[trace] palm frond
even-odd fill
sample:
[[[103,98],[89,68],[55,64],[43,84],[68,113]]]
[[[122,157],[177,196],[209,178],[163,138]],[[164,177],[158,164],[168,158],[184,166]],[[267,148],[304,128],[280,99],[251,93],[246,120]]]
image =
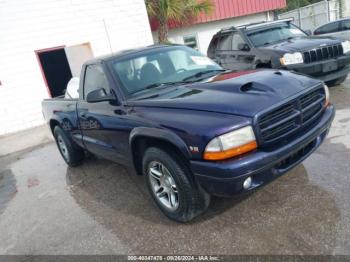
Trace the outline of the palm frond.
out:
[[[197,16],[201,13],[203,12],[207,14],[210,14],[213,10],[214,6],[212,1],[210,0],[201,0],[203,1],[189,0],[191,1],[187,1],[186,6],[185,12],[190,15],[193,16]]]

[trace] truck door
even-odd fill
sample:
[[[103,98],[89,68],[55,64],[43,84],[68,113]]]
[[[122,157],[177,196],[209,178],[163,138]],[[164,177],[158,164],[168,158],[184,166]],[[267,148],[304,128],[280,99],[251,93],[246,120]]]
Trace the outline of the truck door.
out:
[[[114,92],[111,88],[111,82],[106,75],[102,64],[95,64],[93,65],[88,65],[85,70],[85,74],[83,86],[83,99],[80,99],[77,105],[77,111],[84,144],[87,150],[94,154],[102,156],[105,158],[121,163],[127,163],[127,158],[126,153],[128,149],[128,134],[127,129],[124,124],[123,115],[124,115],[120,105],[112,101],[105,101],[90,103],[86,101],[87,94],[95,90],[103,88],[106,94],[110,94]]]
[[[234,31],[226,35],[223,35],[218,45],[218,50],[217,55],[222,67],[226,69],[235,70],[237,71],[242,70],[253,69],[253,63],[255,56],[250,50],[249,46],[241,35],[238,31]]]
[[[232,37],[232,33],[222,34],[218,41],[216,53],[215,51],[215,57],[214,61],[216,62],[224,68],[227,69],[231,69],[230,65],[230,61],[232,63],[231,55]]]

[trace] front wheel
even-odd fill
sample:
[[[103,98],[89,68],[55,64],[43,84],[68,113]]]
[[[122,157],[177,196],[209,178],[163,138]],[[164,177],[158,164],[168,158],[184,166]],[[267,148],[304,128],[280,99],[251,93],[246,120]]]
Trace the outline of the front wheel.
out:
[[[180,222],[187,222],[205,211],[209,205],[210,197],[194,180],[192,175],[189,169],[174,152],[169,153],[162,149],[153,147],[146,150],[143,159],[143,169],[149,191],[153,199],[157,205],[166,216],[171,219]]]
[[[338,85],[339,85],[345,81],[347,77],[347,75],[330,81],[327,81],[326,84],[327,86],[332,87]]]

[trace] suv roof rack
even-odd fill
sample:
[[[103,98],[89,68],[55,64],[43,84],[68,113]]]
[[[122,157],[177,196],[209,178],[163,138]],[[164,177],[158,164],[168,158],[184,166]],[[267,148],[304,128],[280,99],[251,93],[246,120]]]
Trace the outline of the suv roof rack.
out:
[[[223,33],[228,32],[239,29],[247,29],[261,26],[266,25],[274,24],[282,22],[290,22],[294,21],[294,18],[288,18],[286,19],[282,19],[271,21],[262,21],[248,24],[236,26],[232,26],[224,28],[223,28],[217,33]]]
[[[265,21],[253,23],[248,24],[239,26],[236,28],[243,29],[247,29],[261,26],[266,25],[274,24],[283,22],[287,22],[289,23],[295,20],[294,19],[293,17],[290,18],[282,19],[271,21]]]

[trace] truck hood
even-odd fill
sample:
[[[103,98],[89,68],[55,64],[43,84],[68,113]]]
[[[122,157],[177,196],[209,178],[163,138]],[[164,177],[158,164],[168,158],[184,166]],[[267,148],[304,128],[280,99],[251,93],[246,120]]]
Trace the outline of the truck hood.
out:
[[[329,37],[297,37],[299,38],[294,38],[289,40],[270,45],[262,48],[262,49],[275,50],[273,51],[279,50],[285,53],[286,52],[297,52],[310,50],[312,49],[321,47],[327,45],[332,45],[339,44],[342,42],[341,41],[335,38]]]
[[[253,117],[256,113],[275,105],[306,89],[321,83],[320,81],[311,78],[286,71],[280,70],[255,70],[239,72],[231,72],[218,75],[205,81],[179,86],[170,87],[155,91],[148,95],[128,102],[130,106],[155,107],[163,108],[182,109],[205,111],[237,115],[242,116]]]

